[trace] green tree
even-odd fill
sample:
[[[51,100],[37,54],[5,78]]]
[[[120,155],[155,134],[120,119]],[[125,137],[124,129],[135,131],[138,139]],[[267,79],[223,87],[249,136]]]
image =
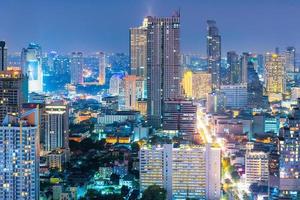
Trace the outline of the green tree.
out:
[[[154,185],[152,185],[148,187],[143,193],[141,200],[166,200],[166,190],[160,187],[161,186]]]

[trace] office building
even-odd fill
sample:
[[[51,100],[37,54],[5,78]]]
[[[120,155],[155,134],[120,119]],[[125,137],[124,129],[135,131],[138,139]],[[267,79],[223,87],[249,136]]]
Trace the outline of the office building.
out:
[[[125,110],[135,110],[137,105],[137,89],[136,85],[137,81],[137,76],[135,75],[128,75],[124,77],[124,90],[125,106]]]
[[[21,55],[22,69],[23,74],[28,77],[28,89],[29,93],[33,92],[42,93],[43,91],[43,80],[42,59],[42,50],[40,45],[34,43],[30,43],[28,47],[27,48],[23,48]]]
[[[147,77],[147,22],[148,18],[145,18],[142,26],[134,28],[130,28],[129,32],[130,36],[130,59],[131,75],[134,75],[145,78]]]
[[[240,61],[241,77],[241,83],[245,83],[243,84],[247,83],[248,73],[247,75],[248,71],[248,68],[250,56],[250,54],[246,52],[244,52],[241,56]]]
[[[189,98],[190,99],[195,99],[197,100],[202,99],[206,99],[207,94],[211,92],[212,90],[211,74],[207,72],[203,71],[201,71],[193,72],[189,70],[184,73],[182,81],[182,86],[184,93],[185,97]]]
[[[207,96],[206,107],[206,111],[209,113],[221,113],[225,111],[226,103],[225,95],[219,91],[217,91],[215,92],[209,93]]]
[[[35,109],[27,112],[19,118],[15,116],[7,115],[0,128],[0,186],[0,199],[11,200],[22,199],[39,200],[40,185],[39,180],[39,146],[38,119],[38,111]]]
[[[100,52],[99,55],[99,75],[98,79],[99,85],[104,85],[106,81],[106,61],[105,54],[102,52]]]
[[[226,107],[229,108],[245,108],[247,105],[247,85],[245,84],[241,84],[239,85],[222,85],[220,91],[225,95],[226,101]]]
[[[0,41],[0,71],[2,71],[6,70],[7,64],[7,48],[4,46],[6,45],[5,41]]]
[[[14,68],[9,68],[8,70],[4,71],[0,71],[0,122],[2,122],[5,116],[8,114],[16,115],[17,116],[20,111],[22,103],[23,103],[27,102],[28,96],[28,81],[27,77],[23,75],[20,69]]]
[[[284,57],[280,55],[267,53],[265,57],[265,68],[266,72],[265,76],[266,88],[266,93],[268,96],[270,102],[282,100],[283,96],[281,96],[285,93],[286,81],[284,66]]]
[[[295,72],[296,60],[296,49],[293,47],[287,47],[285,53],[285,70],[287,73],[294,72]]]
[[[206,99],[208,94],[212,92],[212,77],[210,73],[206,72],[194,72],[192,76],[192,95],[194,99]]]
[[[178,148],[172,147],[172,144],[165,144],[162,146],[142,147],[139,153],[140,165],[140,191],[142,192],[150,186],[154,184],[164,188],[167,192],[167,199],[202,199],[219,200],[221,197],[221,152],[220,148],[208,145],[206,146],[194,146],[182,145]]]
[[[69,112],[67,103],[59,101],[55,102],[52,102],[45,105],[45,150],[48,151],[52,151],[58,148],[62,148],[68,150],[69,148],[69,125],[68,112]]]
[[[211,72],[212,76],[212,87],[213,91],[220,88],[220,77],[221,57],[221,37],[219,33],[219,31],[216,25],[216,22],[212,20],[208,20],[207,23],[207,56],[208,70]]]
[[[81,52],[74,52],[71,54],[70,61],[70,70],[71,84],[78,85],[83,83],[83,53]]]
[[[120,93],[120,87],[123,80],[122,81],[123,77],[123,76],[119,74],[115,74],[111,77],[109,85],[109,94],[113,96],[118,96]]]
[[[165,100],[174,99],[178,98],[180,95],[180,23],[180,15],[177,11],[172,17],[147,17],[147,120],[150,125],[155,128],[160,128],[162,125],[162,117],[163,105]]]
[[[239,60],[239,55],[234,51],[229,51],[231,52],[227,52],[227,59],[228,71],[227,84],[231,85],[236,84],[237,84],[241,83],[242,73],[242,72]]]
[[[269,175],[269,167],[268,169],[269,163],[269,154],[261,151],[251,150],[247,150],[247,151],[245,155],[245,168],[246,184],[249,186],[254,183],[260,183],[258,184],[268,185]]]
[[[192,141],[195,134],[197,130],[197,108],[193,101],[189,100],[168,100],[170,101],[165,101],[164,107],[163,118],[163,129],[171,133],[173,132],[174,134],[182,136],[185,140]]]

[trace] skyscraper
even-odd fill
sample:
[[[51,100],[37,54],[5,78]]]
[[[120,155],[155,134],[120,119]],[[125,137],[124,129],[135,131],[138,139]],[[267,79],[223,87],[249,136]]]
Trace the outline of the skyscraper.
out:
[[[70,69],[71,79],[71,83],[75,85],[82,84],[83,82],[83,53],[81,52],[72,52],[70,60],[71,60]]]
[[[205,146],[194,146],[182,145],[176,149],[170,144],[165,144],[161,147],[144,147],[139,151],[140,165],[140,190],[143,191],[148,187],[154,184],[164,188],[167,192],[167,199],[200,199],[219,200],[221,193],[221,150],[217,147],[213,147],[209,145]]]
[[[245,83],[243,84],[247,83],[248,74],[247,76],[248,69],[248,66],[250,55],[249,53],[245,52],[241,55],[240,61],[241,77],[241,83]]]
[[[266,81],[266,92],[269,98],[269,102],[275,101],[282,100],[282,96],[285,91],[286,82],[284,66],[284,57],[280,55],[267,53],[265,57]]]
[[[289,73],[290,72],[295,72],[296,58],[295,60],[296,54],[296,49],[293,47],[287,47],[285,53],[285,71]]]
[[[4,71],[6,69],[7,65],[7,48],[5,46],[6,42],[5,44],[5,41],[0,41],[0,71]]]
[[[178,135],[182,136],[185,140],[189,141],[193,141],[195,133],[197,132],[197,108],[193,101],[191,100],[172,100],[170,101],[165,101],[163,116],[163,128],[164,130],[174,134],[174,135]]]
[[[139,76],[145,78],[147,77],[147,22],[148,18],[145,18],[142,26],[134,28],[130,28],[129,33],[130,31],[130,60],[131,74]]]
[[[137,86],[136,88],[137,76],[135,75],[129,75],[124,77],[124,91],[125,105],[125,109],[128,110],[132,110],[136,109],[137,97],[136,99],[137,93]]]
[[[239,62],[239,58],[238,54],[234,51],[229,51],[228,53],[227,51],[227,56],[228,74],[228,79],[227,77],[228,83],[226,84],[232,84],[230,85],[237,84],[241,83],[241,79],[242,77],[241,72],[241,68]]]
[[[208,20],[207,23],[207,58],[208,68],[212,75],[212,89],[214,90],[219,89],[220,85],[220,77],[221,57],[221,36],[219,35],[219,31],[216,25],[216,22],[212,20]]]
[[[100,52],[99,55],[99,75],[98,79],[99,85],[103,85],[105,84],[106,70],[105,72],[106,68],[106,63],[105,54],[102,52]]]
[[[21,57],[22,67],[22,71],[24,75],[28,76],[28,84],[29,88],[28,89],[30,93],[33,92],[39,92],[37,93],[43,92],[43,80],[42,59],[42,50],[40,45],[34,43],[30,43],[28,47],[27,48],[23,48]]]
[[[19,118],[15,116],[7,115],[0,128],[0,170],[0,199],[11,200],[19,199],[34,200],[39,200],[39,194],[39,146],[38,117],[39,115],[37,109],[32,110],[27,112]]]
[[[21,106],[22,104],[27,102],[28,96],[28,82],[27,77],[23,75],[20,69],[17,69],[11,68],[5,71],[0,71],[0,123],[3,121],[4,117],[8,114],[12,114],[16,115],[20,112]]]
[[[171,17],[147,17],[147,111],[148,123],[155,128],[158,128],[162,126],[162,117],[163,105],[165,100],[176,99],[180,94],[180,44],[180,16],[178,12]]]
[[[45,150],[47,151],[51,151],[56,149],[61,148],[68,150],[69,148],[69,142],[68,137],[69,133],[68,112],[68,106],[65,102],[61,102],[59,101],[57,102],[53,102],[49,104],[46,104],[45,109]]]

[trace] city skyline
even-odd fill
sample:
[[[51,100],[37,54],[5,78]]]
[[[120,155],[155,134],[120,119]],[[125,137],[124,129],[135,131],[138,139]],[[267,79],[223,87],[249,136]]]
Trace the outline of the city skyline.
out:
[[[300,15],[297,11],[300,2],[292,1],[262,1],[241,2],[232,0],[228,1],[192,1],[184,3],[178,0],[172,1],[130,1],[122,2],[118,0],[102,2],[90,1],[86,2],[74,1],[40,1],[32,0],[24,2],[6,1],[1,2],[3,10],[0,14],[0,18],[9,20],[2,21],[0,32],[0,39],[7,41],[10,52],[18,52],[30,42],[36,42],[42,46],[44,52],[55,50],[62,53],[69,53],[76,50],[89,53],[97,51],[116,52],[128,52],[128,29],[140,25],[140,19],[149,15],[164,16],[170,15],[177,9],[181,9],[182,52],[199,52],[205,56],[206,42],[206,21],[211,19],[217,22],[222,38],[222,58],[227,51],[234,50],[240,53],[246,51],[258,52],[273,51],[277,46],[282,49],[288,46],[300,47],[300,42],[297,42],[297,34],[300,30],[295,25],[299,23]],[[29,19],[22,19],[25,15]],[[105,20],[108,16],[110,20]]]

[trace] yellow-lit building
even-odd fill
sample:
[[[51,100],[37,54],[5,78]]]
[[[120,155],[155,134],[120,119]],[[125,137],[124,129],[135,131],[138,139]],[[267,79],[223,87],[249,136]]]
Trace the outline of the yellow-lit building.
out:
[[[182,85],[184,92],[184,93],[187,98],[198,99],[204,99],[206,98],[208,93],[211,93],[212,89],[212,83],[211,74],[207,72],[193,72],[189,70],[185,72],[183,76]]]
[[[182,86],[184,91],[185,96],[188,98],[193,98],[192,83],[193,72],[189,70],[187,72],[186,70],[183,76],[182,82]]]
[[[279,101],[282,100],[282,96],[285,92],[286,86],[286,82],[284,66],[284,56],[277,54],[275,54],[267,53],[265,57],[266,81],[266,93],[269,99],[269,102]]]
[[[147,114],[147,101],[145,100],[138,100],[136,104],[136,110],[140,112],[142,114],[140,115],[146,116]]]

